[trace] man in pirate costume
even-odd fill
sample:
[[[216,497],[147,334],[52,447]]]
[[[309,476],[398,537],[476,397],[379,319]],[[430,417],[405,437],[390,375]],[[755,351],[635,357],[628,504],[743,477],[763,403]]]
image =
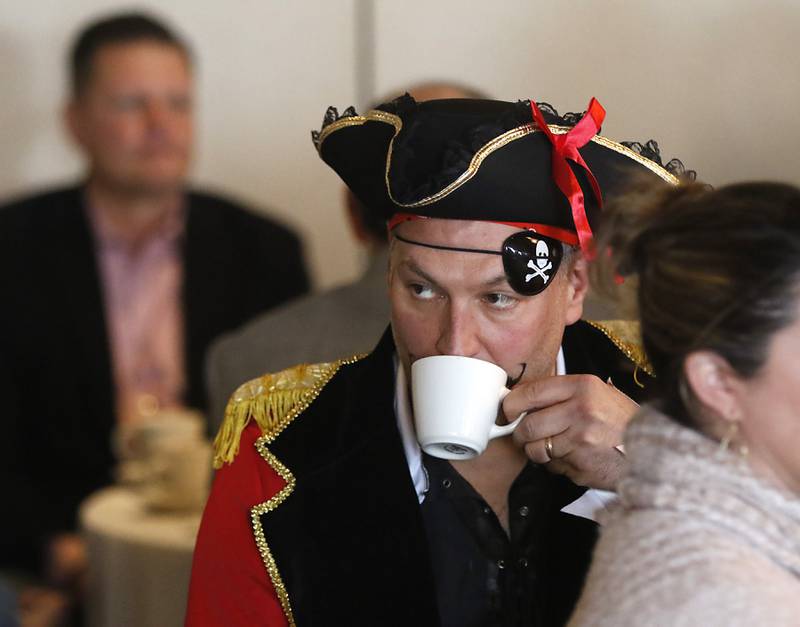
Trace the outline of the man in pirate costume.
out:
[[[580,591],[597,531],[591,516],[625,468],[625,457],[618,449],[625,426],[651,381],[634,325],[621,322],[594,323],[579,320],[602,202],[634,174],[676,184],[676,177],[651,157],[598,135],[605,111],[593,99],[586,114],[561,117],[544,105],[463,99],[418,103],[406,96],[360,116],[348,109],[340,118],[332,108],[314,142],[322,159],[335,170],[366,207],[386,218],[392,236],[388,280],[393,322],[372,354],[331,363],[300,366],[245,383],[231,398],[216,444],[217,475],[198,536],[187,617],[187,625],[526,625],[556,625],[565,622]],[[422,454],[415,438],[407,385],[412,361],[433,354],[464,355],[493,362],[507,371],[511,390],[502,405],[505,417],[529,412],[511,437],[493,439],[482,456],[452,463]]]

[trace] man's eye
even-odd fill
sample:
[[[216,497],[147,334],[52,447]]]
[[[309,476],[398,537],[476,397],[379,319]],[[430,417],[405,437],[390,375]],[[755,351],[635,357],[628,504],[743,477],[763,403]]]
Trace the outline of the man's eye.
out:
[[[182,112],[186,112],[191,110],[192,106],[191,98],[187,96],[181,95],[177,95],[170,97],[169,102],[170,107],[173,111]]]
[[[510,309],[518,303],[518,299],[508,295],[500,293],[490,293],[485,295],[484,299],[492,308],[501,310]]]
[[[409,287],[414,296],[419,299],[424,300],[430,300],[435,297],[435,293],[431,287],[421,284],[415,283],[411,283]]]
[[[124,96],[114,99],[114,105],[117,110],[124,111],[132,111],[140,108],[143,104],[143,99],[135,96]]]

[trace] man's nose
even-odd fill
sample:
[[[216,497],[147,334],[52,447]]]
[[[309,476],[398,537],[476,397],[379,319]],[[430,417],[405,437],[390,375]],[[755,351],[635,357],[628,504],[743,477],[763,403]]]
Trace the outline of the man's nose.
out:
[[[438,339],[436,344],[436,348],[439,354],[449,355],[474,356],[480,352],[480,344],[478,327],[471,313],[467,308],[452,304],[447,307],[442,320]]]
[[[168,127],[171,114],[168,104],[154,99],[148,102],[146,107],[148,126],[151,133],[163,133]]]

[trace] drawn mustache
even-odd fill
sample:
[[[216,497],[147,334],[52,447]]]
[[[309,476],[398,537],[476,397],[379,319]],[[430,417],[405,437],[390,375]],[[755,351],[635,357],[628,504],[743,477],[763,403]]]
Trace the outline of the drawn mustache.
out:
[[[520,363],[521,371],[517,377],[508,377],[506,385],[509,389],[513,388],[522,378],[525,372],[527,367],[527,363]]]

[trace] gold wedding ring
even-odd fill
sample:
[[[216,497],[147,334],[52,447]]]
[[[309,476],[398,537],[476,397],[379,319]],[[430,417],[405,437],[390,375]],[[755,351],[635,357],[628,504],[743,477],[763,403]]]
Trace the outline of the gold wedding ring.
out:
[[[552,437],[548,436],[545,440],[545,450],[548,456],[549,461],[555,458],[553,450],[553,444]]]

